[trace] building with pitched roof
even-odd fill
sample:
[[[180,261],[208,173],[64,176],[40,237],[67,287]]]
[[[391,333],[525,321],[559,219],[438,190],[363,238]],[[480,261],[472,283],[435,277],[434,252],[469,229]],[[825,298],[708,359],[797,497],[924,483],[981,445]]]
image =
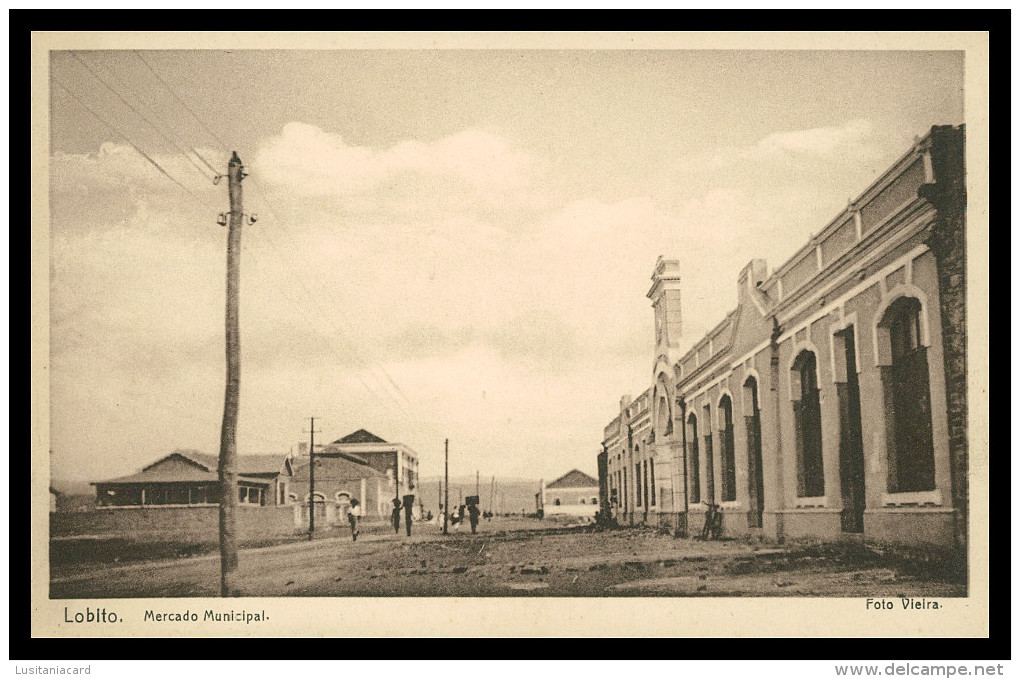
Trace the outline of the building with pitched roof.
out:
[[[654,310],[656,347],[650,384],[637,398],[622,397],[616,417],[604,428],[599,463],[603,498],[617,497],[623,522],[668,526],[680,532],[700,531],[710,505],[721,513],[723,535],[752,534],[776,539],[856,535],[890,541],[964,545],[967,537],[968,491],[964,127],[936,126],[783,264],[769,273],[765,260],[753,259],[737,274],[737,307],[686,352],[681,353],[680,261],[658,257],[648,295]]]
[[[187,449],[179,449],[130,475],[93,483],[96,489],[96,502],[99,507],[213,505],[219,503],[218,456]],[[292,471],[290,460],[285,454],[273,455],[237,455],[237,490],[240,504],[262,506],[289,504],[289,487]]]
[[[599,480],[576,469],[574,469],[548,484],[543,485],[541,504],[545,516],[551,516],[561,514],[579,517],[594,517],[599,508]]]
[[[375,468],[364,459],[337,451],[316,450],[314,458],[315,469],[314,480],[314,499],[316,503],[326,503],[340,505],[349,505],[351,499],[357,499],[364,509],[366,518],[381,515],[380,504],[384,504],[385,516],[389,515],[388,503],[390,499],[389,490],[391,485],[386,474]],[[311,485],[310,458],[306,456],[292,459],[294,473],[292,485],[295,500],[304,503],[309,503]]]
[[[364,429],[360,429],[330,443],[315,448],[315,501],[338,502],[358,498],[366,517],[390,517],[393,499],[415,494],[418,481],[418,454],[403,443],[391,443]],[[299,500],[306,501],[309,491],[309,458],[306,447],[302,446],[303,454],[294,459],[294,489]]]

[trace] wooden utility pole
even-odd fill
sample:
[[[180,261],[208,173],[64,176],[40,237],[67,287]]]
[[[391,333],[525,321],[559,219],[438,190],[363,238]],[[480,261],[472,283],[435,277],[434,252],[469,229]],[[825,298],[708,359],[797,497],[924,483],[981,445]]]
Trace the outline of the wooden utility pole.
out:
[[[479,493],[480,495],[479,484],[479,474],[480,474],[479,470],[476,470],[476,491],[475,495],[479,498],[479,502],[480,502],[480,498]]]
[[[495,494],[495,477],[493,474],[490,486],[489,511],[491,515],[495,510],[495,504],[494,500]]]
[[[240,351],[239,344],[239,276],[243,206],[241,182],[244,176],[243,166],[235,150],[228,164],[229,223],[227,251],[225,340],[226,338],[226,380],[224,409],[222,423],[218,474],[220,493],[219,507],[221,571],[221,596],[225,597],[238,595],[235,579],[238,562],[236,531],[236,513],[238,502],[236,474],[236,430],[239,400]]]
[[[314,427],[315,417],[310,417],[310,428],[309,432],[310,436],[309,459],[309,540],[313,539],[314,532],[315,506],[315,494],[314,486],[315,478],[314,474],[315,470],[314,451],[314,435],[316,431]]]
[[[448,532],[449,500],[449,471],[448,464],[449,442],[447,438],[445,441],[444,466],[444,479],[445,497],[443,507],[443,534],[447,536]]]

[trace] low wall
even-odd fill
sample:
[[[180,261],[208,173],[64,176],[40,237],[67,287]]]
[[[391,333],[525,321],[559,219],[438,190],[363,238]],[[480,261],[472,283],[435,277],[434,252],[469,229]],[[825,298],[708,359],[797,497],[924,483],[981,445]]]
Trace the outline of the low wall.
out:
[[[865,537],[881,541],[894,543],[931,544],[942,546],[951,546],[955,545],[954,526],[954,510],[942,508],[906,508],[902,509],[888,509],[866,510],[864,521]]]
[[[661,512],[657,514],[658,523],[657,525],[660,530],[667,531],[671,534],[675,535],[687,535],[688,531],[687,525],[688,517],[684,512]]]
[[[200,506],[127,507],[97,509],[91,512],[50,514],[50,537],[94,536],[127,537],[142,540],[172,539],[181,540],[217,540],[219,528],[219,507],[214,505]],[[236,513],[238,538],[251,539],[292,534],[301,530],[295,523],[295,506],[239,507]]]
[[[840,511],[835,509],[819,508],[805,508],[782,510],[783,518],[784,534],[787,539],[813,538],[827,540],[838,539],[842,533]]]

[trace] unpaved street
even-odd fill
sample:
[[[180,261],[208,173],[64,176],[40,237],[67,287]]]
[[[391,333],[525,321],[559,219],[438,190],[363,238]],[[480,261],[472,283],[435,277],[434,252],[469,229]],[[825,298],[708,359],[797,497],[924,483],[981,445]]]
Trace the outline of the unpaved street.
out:
[[[417,526],[412,538],[376,530],[353,542],[346,531],[314,540],[240,551],[239,578],[243,596],[745,596],[947,597],[967,595],[961,568],[952,555],[913,550],[908,553],[856,542],[832,544],[755,545],[749,542],[675,539],[644,528],[597,533],[583,527],[561,528],[535,520],[499,519],[480,525],[478,535],[462,532],[443,537],[435,526]],[[218,554],[123,565],[99,565],[87,572],[55,572],[50,589],[52,598],[183,597],[217,596],[219,583]]]

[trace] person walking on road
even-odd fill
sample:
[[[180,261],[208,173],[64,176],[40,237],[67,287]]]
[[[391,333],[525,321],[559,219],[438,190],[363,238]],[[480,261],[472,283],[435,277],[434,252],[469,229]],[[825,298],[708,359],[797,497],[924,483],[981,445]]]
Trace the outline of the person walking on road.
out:
[[[347,514],[348,521],[351,528],[352,541],[356,541],[359,533],[359,519],[362,514],[360,503],[357,499],[352,499]]]
[[[401,503],[398,498],[393,498],[392,502],[393,506],[391,518],[395,533],[399,534],[400,526],[400,517]]]
[[[459,532],[462,526],[462,515],[458,509],[454,509],[451,515],[449,520],[451,526],[453,530]]]
[[[406,535],[410,538],[412,529],[412,516],[414,505],[414,495],[405,495],[403,498],[404,520],[405,520]]]
[[[469,516],[472,535],[477,532],[477,527],[479,520],[479,510],[477,504],[472,503],[468,507]]]

